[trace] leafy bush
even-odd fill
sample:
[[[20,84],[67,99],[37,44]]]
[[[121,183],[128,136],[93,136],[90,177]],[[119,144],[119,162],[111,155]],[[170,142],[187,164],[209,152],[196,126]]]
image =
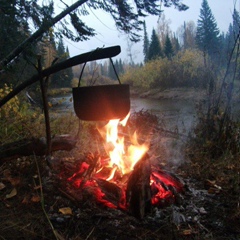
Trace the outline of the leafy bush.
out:
[[[0,109],[0,119],[5,118],[14,117],[16,113],[17,115],[19,111],[19,100],[17,96],[16,96],[9,101],[1,108]],[[12,87],[6,84],[5,83],[3,88],[0,88],[0,100],[12,91]]]
[[[204,77],[208,74],[208,70],[204,66],[203,56],[199,51],[195,50],[186,50],[180,52],[170,60],[166,58],[160,58],[147,62],[143,67],[137,68],[132,68],[127,71],[122,77],[123,82],[130,84],[133,87],[139,88],[144,90],[154,88],[161,88],[186,87],[198,87],[205,88],[207,85],[207,78]]]

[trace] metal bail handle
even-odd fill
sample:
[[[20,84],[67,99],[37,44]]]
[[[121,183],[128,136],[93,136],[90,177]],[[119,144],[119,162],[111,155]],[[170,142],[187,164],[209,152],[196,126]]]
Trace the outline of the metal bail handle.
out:
[[[121,85],[120,79],[118,75],[115,67],[113,62],[112,58],[109,58],[113,68],[114,72],[115,73],[119,83]],[[82,78],[83,72],[85,68],[87,62],[85,62],[81,71],[79,78],[78,87],[80,87],[80,83]]]

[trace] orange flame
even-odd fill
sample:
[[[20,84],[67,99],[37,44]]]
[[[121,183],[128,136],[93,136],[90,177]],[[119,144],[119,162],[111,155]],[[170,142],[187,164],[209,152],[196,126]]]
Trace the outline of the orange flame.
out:
[[[123,175],[128,173],[133,170],[134,166],[148,150],[148,146],[146,143],[140,144],[138,142],[138,137],[136,131],[130,139],[131,143],[127,148],[124,137],[119,135],[118,129],[119,125],[126,126],[130,113],[121,121],[119,119],[111,120],[103,127],[98,129],[103,138],[106,139],[105,149],[110,158],[109,166],[115,170],[111,172],[111,176],[108,177],[107,180],[111,180],[114,176],[114,172],[118,169]]]

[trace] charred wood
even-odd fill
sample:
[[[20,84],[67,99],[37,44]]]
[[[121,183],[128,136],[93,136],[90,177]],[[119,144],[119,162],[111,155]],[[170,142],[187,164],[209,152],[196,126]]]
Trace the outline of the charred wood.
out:
[[[126,199],[128,207],[130,214],[131,214],[137,218],[142,219],[151,211],[151,194],[150,181],[151,167],[149,162],[149,158],[147,154],[145,154],[142,158],[142,159],[138,161],[134,168],[134,169],[131,174],[128,181],[126,195]]]

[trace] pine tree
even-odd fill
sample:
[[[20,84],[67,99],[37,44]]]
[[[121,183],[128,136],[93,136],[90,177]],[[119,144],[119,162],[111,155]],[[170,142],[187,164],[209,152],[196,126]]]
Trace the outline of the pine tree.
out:
[[[71,85],[71,81],[73,77],[72,69],[70,68],[71,69],[66,69],[56,73],[52,76],[51,82],[51,86],[56,88],[63,87],[70,87]],[[58,62],[60,62],[66,60],[68,57],[69,59],[69,53],[68,48],[65,48],[62,37],[61,39],[60,37],[58,44],[57,43],[56,55],[57,59],[58,57]]]
[[[18,8],[18,1],[14,0],[1,0],[0,3],[0,59],[2,59],[10,53],[11,53],[14,48],[23,41],[25,40],[30,33],[28,23],[25,18],[21,18],[24,14],[23,10]],[[23,54],[16,59],[18,60],[13,68],[8,69],[6,68],[3,75],[0,74],[0,89],[5,83],[9,84],[10,83],[14,85],[18,82],[18,83],[28,78],[35,73],[34,67],[29,64],[26,64],[28,60],[35,62],[32,58],[33,49],[37,49],[36,45],[35,47],[31,47],[23,49]]]
[[[171,59],[174,54],[173,47],[170,39],[168,34],[167,33],[164,47],[164,52],[165,56],[169,59]]]
[[[162,52],[160,43],[157,35],[155,29],[152,30],[151,41],[149,46],[148,57],[148,61],[151,60],[161,57],[162,57]]]
[[[234,8],[233,17],[232,15],[233,19],[233,33],[234,39],[237,39],[237,37],[240,32],[240,16],[238,11]]]
[[[148,34],[147,33],[145,20],[143,24],[144,35],[143,44],[143,49],[144,61],[146,64],[148,56],[149,44]]]
[[[67,78],[65,82],[66,86],[66,87],[70,87],[71,85],[71,83],[74,77],[72,68],[67,68],[66,71]],[[66,47],[66,59],[70,58],[70,55],[68,47]]]
[[[233,18],[232,23],[230,23],[228,31],[226,35],[226,43],[228,51],[229,53],[231,50],[234,46],[235,41],[237,38],[240,31],[240,18],[239,13],[235,8],[232,17]]]
[[[111,61],[109,59],[108,68],[108,77],[114,80],[118,79],[117,78],[112,65]]]
[[[174,53],[175,54],[180,51],[181,48],[180,45],[178,38],[175,36],[175,33],[172,40],[172,42]]]
[[[124,69],[123,64],[121,59],[120,57],[119,64],[119,74],[123,74],[124,73]]]
[[[219,51],[219,30],[215,19],[208,4],[207,0],[203,0],[200,11],[200,15],[197,24],[196,42],[199,49],[203,51],[205,56],[207,55],[205,54],[209,54],[209,56],[213,58],[215,54]]]

